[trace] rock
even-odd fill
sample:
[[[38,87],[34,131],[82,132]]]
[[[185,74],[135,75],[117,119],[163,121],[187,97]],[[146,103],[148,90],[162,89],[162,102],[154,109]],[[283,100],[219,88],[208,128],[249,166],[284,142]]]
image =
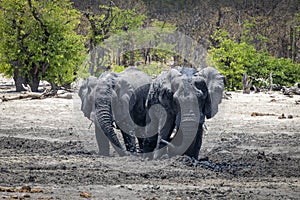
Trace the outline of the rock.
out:
[[[283,113],[282,115],[277,118],[279,119],[286,119],[286,117]]]
[[[90,194],[86,192],[81,192],[80,195],[80,197],[87,198],[91,198],[94,197]]]
[[[31,187],[27,185],[23,185],[20,191],[24,193],[32,192],[31,191]]]
[[[30,195],[29,194],[25,194],[24,193],[23,198],[30,198]]]

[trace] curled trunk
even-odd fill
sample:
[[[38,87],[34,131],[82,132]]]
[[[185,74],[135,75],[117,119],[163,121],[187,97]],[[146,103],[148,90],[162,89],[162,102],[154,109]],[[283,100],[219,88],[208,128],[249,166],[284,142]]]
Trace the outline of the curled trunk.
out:
[[[112,144],[115,149],[121,156],[125,155],[125,152],[112,126],[113,117],[112,116],[111,105],[112,93],[110,85],[106,84],[100,84],[100,85],[97,89],[96,93],[97,95],[95,105],[96,124],[103,130],[103,132]]]
[[[187,95],[182,96],[175,94],[174,97],[176,99],[178,107],[177,110],[178,110],[176,118],[175,127],[179,126],[177,133],[172,141],[172,143],[175,147],[171,147],[169,153],[169,154],[178,155],[182,155],[186,153],[190,146],[194,143],[195,139],[197,136],[198,128],[202,112],[199,110],[199,106],[197,98],[195,94],[191,93],[187,93]]]
[[[189,113],[182,116],[178,132],[177,133],[172,141],[175,147],[171,148],[169,152],[171,156],[178,155],[182,155],[189,151],[190,147],[193,146],[194,141],[197,137],[198,127],[198,123],[197,118],[194,113]]]

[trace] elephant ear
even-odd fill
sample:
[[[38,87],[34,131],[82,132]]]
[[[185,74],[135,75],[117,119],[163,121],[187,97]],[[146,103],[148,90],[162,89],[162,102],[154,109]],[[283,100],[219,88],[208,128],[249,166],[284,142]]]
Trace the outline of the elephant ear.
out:
[[[210,94],[209,93],[208,91],[207,96],[205,100],[204,109],[203,111],[207,119],[209,119],[213,117],[212,103]]]
[[[162,72],[162,73],[158,75],[158,76],[150,85],[149,91],[147,97],[145,105],[148,108],[150,108],[152,105],[160,103],[159,102],[159,95],[160,91],[163,86],[163,82],[166,76],[166,73],[168,72]]]
[[[206,118],[208,119],[212,117],[212,103],[210,94],[206,82],[204,78],[200,76],[197,76],[193,78],[194,83],[197,97],[199,102],[199,107],[202,111]]]
[[[90,76],[84,81],[79,90],[79,92],[78,94],[81,99],[82,103],[81,106],[81,110],[84,114],[84,116],[93,121],[94,119],[94,109],[95,97],[95,93],[97,82],[97,78],[93,76]]]
[[[218,111],[218,106],[222,101],[223,92],[224,88],[224,77],[219,71],[214,68],[210,67],[206,67],[199,71],[198,75],[204,78],[209,92],[209,94],[211,101],[211,118],[215,116]]]
[[[132,105],[128,102],[134,102],[136,97],[135,97],[134,93],[134,89],[128,81],[124,79],[120,78],[116,81],[114,89],[114,93],[112,101],[113,102],[112,106],[113,114],[114,112],[116,122],[121,121],[125,120],[123,119],[129,116],[130,111],[134,105]]]

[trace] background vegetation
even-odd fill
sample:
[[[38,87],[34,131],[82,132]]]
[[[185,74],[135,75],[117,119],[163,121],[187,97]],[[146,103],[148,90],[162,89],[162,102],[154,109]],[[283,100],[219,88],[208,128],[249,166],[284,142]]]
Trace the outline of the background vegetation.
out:
[[[17,90],[23,90],[22,84],[30,84],[32,91],[37,91],[39,80],[43,79],[50,82],[54,88],[57,84],[62,85],[71,83],[73,80],[73,76],[82,61],[84,52],[84,38],[76,33],[75,29],[80,22],[80,12],[73,8],[71,3],[67,0],[57,1],[38,1],[30,0],[26,1],[12,0],[2,0],[0,6],[0,33],[1,37],[0,46],[0,72],[10,76],[14,76],[16,84]]]
[[[98,76],[102,72],[106,70],[120,71],[129,65],[137,65],[151,75],[159,73],[166,68],[171,62],[175,65],[186,65],[189,60],[184,58],[194,58],[193,52],[184,52],[185,57],[179,56],[176,52],[181,49],[187,48],[175,43],[171,45],[157,39],[161,32],[172,33],[178,31],[190,37],[204,48],[208,50],[207,63],[219,69],[226,76],[226,85],[228,90],[241,89],[242,85],[242,75],[246,72],[256,86],[267,86],[270,82],[270,73],[274,84],[290,85],[300,81],[300,2],[296,0],[277,0],[267,1],[249,0],[245,1],[233,0],[205,0],[201,1],[189,0],[130,0],[126,1],[116,0],[112,1],[100,0],[72,0],[73,8],[67,0],[59,1],[34,0],[22,1],[14,1],[2,0],[0,10],[0,33],[3,39],[0,43],[0,72],[13,76],[18,72],[29,81],[35,78],[30,78],[29,74],[38,74],[37,78],[47,80],[56,85],[61,85],[71,82],[77,75],[84,76],[90,74]],[[128,37],[128,32],[145,27],[153,27],[160,31],[132,33],[132,37]],[[158,43],[159,48],[137,48],[135,39],[138,43],[149,44]],[[120,44],[116,41],[115,34],[123,37]],[[108,41],[113,45],[109,49],[103,44]],[[200,68],[202,64],[189,63],[196,68]],[[196,55],[197,60],[204,58]]]

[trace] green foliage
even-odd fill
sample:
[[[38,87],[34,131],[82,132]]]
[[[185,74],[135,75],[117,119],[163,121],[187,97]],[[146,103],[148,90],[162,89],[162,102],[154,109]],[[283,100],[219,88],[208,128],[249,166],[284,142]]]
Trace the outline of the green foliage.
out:
[[[260,46],[262,50],[266,50],[265,49],[269,40],[268,38],[263,35],[259,33],[256,33],[257,24],[257,20],[256,18],[252,18],[249,22],[249,20],[245,20],[243,24],[243,28],[242,33],[240,40],[245,43],[254,45],[259,41]]]
[[[80,78],[78,79],[82,78],[85,79],[89,77],[90,76],[89,69],[87,66],[87,64],[83,64],[79,66],[77,71],[76,78]]]
[[[273,83],[276,84],[290,86],[297,82],[300,82],[300,65],[299,63],[295,63],[291,60],[293,59],[283,58],[279,58],[279,59],[272,57],[270,57],[268,61],[268,63],[269,71],[272,72],[273,76]]]
[[[113,65],[111,69],[113,72],[117,72],[118,73],[124,71],[125,67],[123,66],[114,65],[114,67]]]
[[[83,60],[85,51],[84,46],[84,38],[76,34],[75,29],[79,23],[80,13],[74,9],[68,0],[52,1],[43,0],[39,1],[35,0],[24,1],[14,0],[2,0],[0,7],[0,33],[1,37],[0,46],[0,71],[11,76],[17,67],[22,75],[29,76],[33,73],[38,74],[39,78],[54,83],[62,85],[72,82],[74,78],[74,74]]]
[[[143,14],[137,13],[134,9],[130,10],[121,9],[111,5],[109,6],[101,6],[102,15],[99,16],[90,14],[86,15],[91,25],[89,38],[91,42],[90,49],[91,56],[90,69],[91,72],[102,71],[108,66],[116,66],[114,65],[125,66],[134,65],[137,63],[142,63],[156,61],[164,62],[170,59],[174,53],[174,45],[161,41],[164,35],[174,32],[176,28],[173,24],[150,19]],[[104,49],[103,53],[99,53],[100,49]],[[149,29],[143,29],[143,27],[149,27]],[[98,49],[97,51],[93,51],[92,49]]]
[[[218,46],[209,50],[210,64],[214,65],[225,76],[226,82],[226,86],[228,90],[242,89],[242,76],[245,71],[251,79],[254,85],[259,86],[259,87],[266,84],[266,82],[270,83],[269,77],[272,72],[273,83],[283,85],[291,85],[300,80],[300,63],[293,63],[292,59],[282,58],[278,59],[272,56],[265,50],[257,51],[254,46],[245,42],[241,42],[239,43],[229,38],[227,32],[223,31],[217,31],[212,38],[218,41]]]
[[[133,10],[127,9],[129,10],[124,10],[114,6],[100,6],[102,13],[101,15],[87,15],[89,21],[91,25],[89,37],[90,37],[94,45],[98,45],[106,39],[111,35],[124,31],[133,30],[131,29],[139,28],[143,24],[143,20],[147,17],[145,15],[138,13]]]
[[[175,47],[176,45],[169,42],[164,41],[163,37],[164,38],[169,36],[167,35],[172,35],[176,29],[176,26],[173,24],[156,20],[152,20],[150,26],[152,27],[151,31],[147,31],[147,29],[143,32],[141,33],[141,37],[150,44],[152,44],[154,48],[150,49],[150,54],[157,59],[154,61],[159,61],[163,62],[171,59],[175,54]]]
[[[220,70],[221,73],[225,76],[226,80],[226,85],[228,90],[241,89],[242,87],[242,77],[244,72],[249,71],[257,64],[257,53],[254,47],[244,42],[238,43],[234,41],[228,37],[228,33],[223,31],[215,33],[214,37],[219,43],[219,47],[210,49],[209,53],[211,54],[212,61],[216,68]]]
[[[152,62],[151,64],[143,65],[138,66],[138,68],[150,76],[155,76],[159,74],[163,71],[167,70],[169,68],[168,66],[163,64],[164,63]]]

